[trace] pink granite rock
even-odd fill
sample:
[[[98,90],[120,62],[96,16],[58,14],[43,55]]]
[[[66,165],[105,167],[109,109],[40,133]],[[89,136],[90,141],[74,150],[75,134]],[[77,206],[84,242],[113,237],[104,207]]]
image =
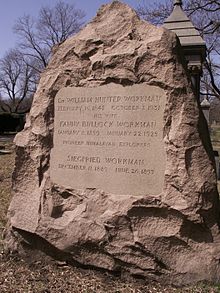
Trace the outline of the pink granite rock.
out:
[[[119,273],[127,273],[132,275],[178,285],[184,285],[201,281],[220,282],[220,251],[218,246],[219,236],[219,203],[211,144],[208,137],[207,127],[191,88],[191,84],[181,57],[181,50],[176,35],[165,29],[156,27],[139,19],[135,12],[125,4],[115,1],[100,8],[96,17],[83,30],[63,43],[56,49],[46,70],[42,75],[25,128],[16,138],[16,159],[13,177],[13,197],[8,214],[9,221],[5,236],[5,247],[11,251],[21,251],[26,243],[49,254],[67,261]],[[166,100],[163,121],[163,135],[162,142],[165,152],[165,163],[163,191],[159,194],[121,195],[86,186],[80,189],[74,189],[74,176],[70,187],[59,185],[51,181],[51,151],[53,147],[54,125],[54,99],[59,90],[65,87],[95,87],[117,84],[131,88],[135,83],[158,87],[165,92]]]

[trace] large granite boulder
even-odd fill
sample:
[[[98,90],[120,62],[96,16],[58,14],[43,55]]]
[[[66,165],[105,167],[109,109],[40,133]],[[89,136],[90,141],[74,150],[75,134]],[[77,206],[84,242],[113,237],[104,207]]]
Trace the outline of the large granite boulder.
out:
[[[217,244],[219,237],[219,203],[213,157],[206,124],[196,101],[184,63],[179,42],[174,33],[142,21],[127,5],[115,1],[100,8],[96,17],[83,30],[63,43],[55,49],[48,67],[42,75],[24,131],[16,135],[16,158],[13,176],[13,197],[8,214],[9,221],[5,233],[5,247],[10,251],[22,251],[27,245],[43,251],[67,262],[145,278],[180,285],[203,281],[220,282],[220,252]],[[103,120],[101,116],[97,116],[99,108],[90,108],[96,105],[89,98],[90,93],[93,98],[107,94],[109,99],[102,103],[116,111],[101,108],[103,115],[118,113],[111,122],[110,118]],[[108,127],[112,129],[112,141],[94,139],[96,132],[87,132],[97,126],[98,131]],[[111,158],[117,169],[117,176],[106,168],[107,161],[99,166],[105,155]],[[76,103],[76,96],[86,99],[84,119]],[[125,132],[128,127],[132,132],[138,126],[143,139],[130,137],[130,132]],[[89,136],[91,148],[82,146],[82,135]],[[133,104],[125,102],[125,96],[139,97]],[[136,177],[132,177],[130,166],[138,167]],[[84,121],[90,121],[90,126],[86,126],[86,135],[82,130]],[[149,97],[161,96],[161,103],[150,98],[146,101],[149,92]],[[88,165],[91,161],[95,167],[90,175]],[[80,124],[80,140],[75,132]],[[61,130],[72,132],[61,137]],[[60,164],[64,160],[71,161],[71,164]],[[69,170],[75,166],[83,170]],[[124,121],[124,129],[120,122],[117,117]],[[111,92],[113,97],[118,100],[110,100]],[[66,99],[73,95],[75,100]],[[143,122],[148,113],[150,118]],[[141,92],[145,99],[140,100]],[[117,134],[117,128],[123,132]],[[152,171],[150,179],[147,173]],[[142,121],[138,121],[140,113]],[[73,164],[81,161],[81,165]],[[116,103],[121,99],[120,105]]]

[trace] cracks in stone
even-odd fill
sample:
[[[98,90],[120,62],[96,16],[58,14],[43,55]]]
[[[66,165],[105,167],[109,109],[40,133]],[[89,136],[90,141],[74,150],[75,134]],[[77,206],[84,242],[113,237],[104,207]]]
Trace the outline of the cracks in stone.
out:
[[[144,245],[139,242],[135,242],[135,245],[133,246],[127,246],[135,252],[138,251],[136,252],[141,252],[142,256],[146,257],[150,257],[155,263],[157,265],[162,269],[169,270],[169,267],[160,259],[156,256],[155,255],[155,254],[148,250]]]
[[[89,269],[95,269],[104,272],[108,272],[115,275],[121,276],[121,268],[116,261],[116,260],[105,248],[105,243],[95,243],[91,241],[85,241],[78,246],[76,247],[72,246],[67,249],[71,251],[71,253],[70,254],[73,260],[73,264],[75,267],[75,262],[77,262],[78,266]],[[85,254],[89,255],[93,260],[94,256],[97,261],[97,263],[92,265],[93,264],[89,264],[89,259],[85,258]],[[69,263],[71,264],[71,259],[69,259]],[[104,262],[102,262],[102,258],[104,258]],[[105,263],[105,267],[104,268],[103,263]],[[98,262],[101,261],[100,265]]]
[[[127,271],[136,277],[144,277],[146,274],[149,275],[149,273],[155,276],[159,276],[166,273],[170,270],[165,263],[148,250],[141,244],[137,242],[136,243],[123,246],[118,246],[116,241],[116,245],[111,246],[111,243],[108,249],[113,257],[117,265],[126,271]]]
[[[170,140],[169,135],[170,134],[167,134],[166,139],[167,144],[169,144],[169,145],[174,147],[175,149],[179,149],[182,147],[180,145],[176,144],[175,143],[173,140]]]
[[[75,196],[74,191],[74,190],[66,188],[61,188],[60,186],[53,184],[51,188],[51,192],[52,194],[55,193],[60,196],[64,199],[68,199],[68,198],[73,196],[74,194]]]
[[[49,155],[45,156],[43,154],[40,158],[40,163],[38,164],[40,164],[38,168],[37,169],[38,173],[39,187],[40,187],[44,177],[45,172],[48,170],[49,166]]]
[[[92,64],[92,71],[96,71],[99,70],[103,73],[104,72],[103,65],[103,61],[102,60],[98,60]]]
[[[170,186],[171,186],[177,191],[180,193],[184,192],[183,191],[182,187],[178,186],[175,184],[170,184]]]
[[[169,142],[169,134],[172,123],[172,118],[170,114],[169,116],[168,112],[167,114],[165,109],[165,114],[163,115],[167,118],[164,118],[165,123],[164,124],[163,135],[164,139],[166,136],[166,141]]]
[[[70,57],[72,59],[74,55],[77,59],[80,59],[80,57],[75,51],[75,47],[74,47],[68,51],[64,56],[62,59],[63,64],[64,63],[67,62]]]

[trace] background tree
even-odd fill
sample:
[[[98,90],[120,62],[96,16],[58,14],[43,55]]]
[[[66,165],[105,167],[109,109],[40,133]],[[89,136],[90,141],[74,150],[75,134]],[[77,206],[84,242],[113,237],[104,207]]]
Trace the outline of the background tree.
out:
[[[196,28],[200,31],[201,35],[206,42],[207,48],[207,56],[205,64],[204,73],[204,77],[201,84],[201,95],[207,95],[211,98],[216,98],[220,99],[220,64],[219,60],[220,52],[220,0],[186,0],[182,2],[184,3],[183,8],[186,13],[192,21]],[[157,25],[162,24],[167,17],[171,14],[173,7],[173,1],[169,0],[153,2],[154,3],[144,0],[139,5],[137,9],[138,12],[141,17],[150,22]]]
[[[24,99],[30,99],[32,96],[36,88],[36,85],[34,79],[35,72],[34,72],[33,68],[26,63],[21,53],[18,50],[12,49],[7,53],[6,53],[5,57],[0,60],[0,81],[1,103],[1,109],[5,112],[18,113],[21,108],[25,111],[23,104]]]
[[[80,10],[75,8],[74,4],[68,4],[62,1],[58,1],[54,7],[45,6],[41,8],[37,19],[33,18],[29,15],[24,15],[17,20],[14,27],[14,31],[17,35],[19,41],[16,49],[10,49],[0,61],[0,107],[2,111],[14,113],[27,111],[30,106],[30,102],[39,80],[40,73],[44,70],[48,63],[52,50],[54,46],[61,43],[74,34],[78,32],[82,25],[85,14]]]

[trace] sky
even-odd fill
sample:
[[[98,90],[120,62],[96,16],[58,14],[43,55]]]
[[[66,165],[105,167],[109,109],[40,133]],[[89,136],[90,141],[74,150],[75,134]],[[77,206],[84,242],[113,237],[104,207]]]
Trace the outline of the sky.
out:
[[[4,56],[7,50],[16,46],[16,36],[13,32],[13,27],[16,20],[26,14],[33,16],[37,16],[39,11],[42,6],[53,6],[58,1],[52,0],[0,0],[0,41],[1,39],[0,46],[0,59]],[[82,9],[86,14],[86,22],[95,16],[98,9],[101,5],[112,1],[108,0],[62,0],[65,2],[71,4],[75,4],[75,8]],[[125,0],[121,2],[124,2],[132,6],[130,7],[136,8],[139,2],[140,4],[142,0]]]

